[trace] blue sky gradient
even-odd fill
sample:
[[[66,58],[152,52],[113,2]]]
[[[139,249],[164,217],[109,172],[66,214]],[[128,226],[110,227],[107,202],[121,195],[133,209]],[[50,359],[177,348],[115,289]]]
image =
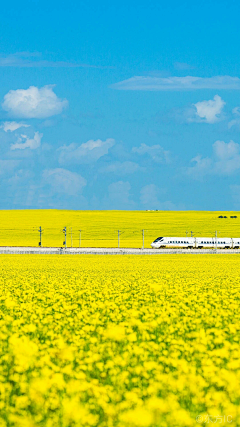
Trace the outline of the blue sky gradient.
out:
[[[95,209],[182,209],[231,210],[240,208],[240,62],[239,1],[168,2],[156,1],[109,2],[111,1],[23,1],[2,4],[0,67],[0,177],[1,209],[32,208]]]

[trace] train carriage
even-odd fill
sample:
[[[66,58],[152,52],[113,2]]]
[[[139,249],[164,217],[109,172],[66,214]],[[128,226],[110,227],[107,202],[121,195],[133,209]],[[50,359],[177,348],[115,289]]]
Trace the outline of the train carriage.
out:
[[[220,248],[224,249],[239,248],[240,246],[240,238],[231,238],[223,237],[219,238],[199,237],[158,237],[151,243],[151,247],[155,249],[162,248],[187,248],[191,249],[196,248]]]

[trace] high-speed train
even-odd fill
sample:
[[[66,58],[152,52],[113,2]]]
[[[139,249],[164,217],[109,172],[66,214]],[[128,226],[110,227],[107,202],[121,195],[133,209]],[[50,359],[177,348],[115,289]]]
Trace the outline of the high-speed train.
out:
[[[188,249],[197,248],[227,248],[231,249],[232,248],[236,248],[236,249],[240,247],[240,238],[231,238],[223,237],[219,238],[213,237],[215,238],[203,237],[158,237],[151,243],[151,247],[155,249],[168,247],[169,248],[190,248]]]

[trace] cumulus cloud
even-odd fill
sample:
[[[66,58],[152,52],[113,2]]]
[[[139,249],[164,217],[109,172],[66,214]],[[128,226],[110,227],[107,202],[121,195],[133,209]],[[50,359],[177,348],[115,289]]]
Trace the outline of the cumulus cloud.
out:
[[[189,167],[186,169],[186,174],[190,176],[195,179],[200,179],[204,176],[212,173],[213,172],[213,168],[212,159],[207,157],[203,159],[202,155],[197,155],[197,156],[191,159],[191,163],[194,165]]]
[[[228,144],[223,141],[216,141],[213,145],[213,149],[216,159],[215,163],[215,167],[216,173],[227,175],[232,174],[240,168],[240,145],[231,140]]]
[[[240,169],[240,145],[232,140],[228,143],[218,140],[213,145],[213,153],[212,157],[205,157],[205,158],[200,155],[197,156],[190,161],[194,163],[194,165],[186,169],[186,173],[190,176],[196,179],[200,179],[207,175],[221,175],[226,176],[230,175],[234,173]]]
[[[1,127],[5,132],[9,132],[8,131],[12,132],[20,128],[25,127],[25,128],[30,127],[30,125],[22,123],[18,123],[14,121],[5,121]]]
[[[193,104],[197,110],[195,114],[196,114],[196,117],[200,119],[200,121],[208,123],[214,123],[220,120],[219,116],[221,113],[225,104],[226,104],[219,95],[215,95],[213,99],[214,100],[203,101]]]
[[[132,152],[141,155],[149,155],[154,162],[159,163],[164,163],[164,162],[168,163],[170,160],[170,152],[165,150],[159,145],[157,145],[149,146],[143,143],[138,147],[134,147],[132,148]]]
[[[195,77],[191,76],[179,77],[175,77],[177,76],[163,78],[161,77],[139,76],[135,76],[131,78],[117,83],[112,85],[111,88],[119,90],[136,90],[159,91],[167,91],[186,90],[209,89],[231,89],[240,90],[240,80],[238,77],[224,76],[214,76],[209,78]]]
[[[233,127],[234,126],[240,126],[240,107],[235,107],[232,111],[232,113],[234,117],[228,124],[228,127],[229,129]]]
[[[39,148],[41,144],[41,141],[43,134],[38,133],[40,132],[35,132],[34,137],[32,138],[27,138],[29,137],[25,135],[21,135],[21,136],[16,143],[12,144],[10,148],[13,150],[19,149],[22,150],[28,148],[32,150]],[[24,140],[25,140],[25,142],[21,142]]]
[[[36,87],[32,86],[25,90],[23,89],[11,90],[4,96],[4,100],[2,104],[2,108],[9,113],[9,115],[13,117],[26,118],[45,118],[59,114],[68,106],[68,100],[62,100],[54,93],[52,85],[48,85],[41,88]]]
[[[63,193],[68,195],[73,196],[80,194],[87,183],[85,179],[81,175],[62,168],[57,168],[53,169],[48,169],[44,170],[42,175],[44,182],[50,186],[54,192],[59,193]]]
[[[120,175],[131,174],[138,171],[144,170],[144,168],[141,168],[137,163],[129,161],[124,161],[126,162],[117,162],[113,163],[101,168],[100,171],[100,172],[109,173],[114,173]]]
[[[70,164],[74,163],[79,164],[96,162],[99,158],[107,154],[109,150],[115,143],[114,139],[109,138],[104,141],[100,140],[101,139],[95,140],[90,140],[85,143],[78,145],[80,144],[73,143],[67,146],[65,145],[59,148],[60,153],[59,160],[59,164],[65,164],[69,163]]]

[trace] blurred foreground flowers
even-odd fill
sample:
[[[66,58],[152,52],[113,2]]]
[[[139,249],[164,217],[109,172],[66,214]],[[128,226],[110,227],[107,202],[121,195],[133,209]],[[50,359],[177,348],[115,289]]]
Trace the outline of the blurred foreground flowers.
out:
[[[240,265],[238,255],[95,256],[2,256],[0,262],[0,427],[70,427],[79,426],[164,427],[195,426],[209,415],[222,417],[221,425],[230,425],[222,418],[231,414],[231,426],[240,425],[240,322]]]

